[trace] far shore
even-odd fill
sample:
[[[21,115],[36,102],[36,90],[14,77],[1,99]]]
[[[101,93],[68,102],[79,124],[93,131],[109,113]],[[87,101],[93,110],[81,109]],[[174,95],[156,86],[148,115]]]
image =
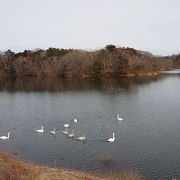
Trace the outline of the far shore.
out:
[[[18,52],[16,53],[10,50],[5,51],[7,52],[0,53],[0,77],[30,77],[53,78],[88,78],[111,77],[135,77],[156,76],[160,71],[164,71],[179,67],[180,61],[180,55],[168,56],[156,56],[148,52],[144,51],[137,50],[133,48],[127,47],[117,47],[114,45],[110,44],[99,50],[90,51],[74,49],[68,49],[50,48],[46,50],[41,49],[34,51],[26,50],[23,52]]]
[[[86,74],[88,75],[83,74],[81,75],[79,74],[80,75],[75,75],[74,77],[74,75],[60,76],[54,76],[42,75],[44,76],[40,75],[39,76],[29,75],[19,75],[21,74],[14,76],[0,74],[0,78],[27,78],[25,77],[30,78],[48,78],[52,79],[51,78],[55,79],[60,78],[69,78],[74,79],[81,78],[79,79],[94,78],[123,78],[140,77],[151,77],[158,76],[161,72],[162,71],[157,72],[157,71],[155,72],[131,72],[124,74],[109,74],[111,73],[103,74],[96,75],[92,74]]]

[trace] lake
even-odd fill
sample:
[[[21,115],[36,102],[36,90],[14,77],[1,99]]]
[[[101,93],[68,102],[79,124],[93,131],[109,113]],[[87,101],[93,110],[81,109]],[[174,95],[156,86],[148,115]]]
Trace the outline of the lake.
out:
[[[157,77],[136,78],[80,79],[41,79],[33,78],[0,80],[0,136],[5,135],[10,131],[10,140],[0,141],[0,150],[16,154],[24,160],[47,164],[53,167],[59,167],[89,171],[97,172],[101,172],[109,170],[132,169],[141,173],[147,179],[170,179],[174,176],[180,178],[180,92],[180,71],[176,72],[162,74]],[[68,139],[62,132],[64,123],[70,123],[69,133],[73,128],[75,137],[81,136],[84,132],[87,138],[85,142],[80,142],[73,139]],[[114,131],[116,139],[114,143],[108,143],[107,139],[111,138]],[[43,124],[45,133],[41,134],[36,132],[36,129],[40,129]],[[117,113],[123,117],[124,121],[120,122],[117,121]],[[56,127],[56,135],[52,135],[48,132]],[[74,117],[78,119],[78,123],[73,122]]]

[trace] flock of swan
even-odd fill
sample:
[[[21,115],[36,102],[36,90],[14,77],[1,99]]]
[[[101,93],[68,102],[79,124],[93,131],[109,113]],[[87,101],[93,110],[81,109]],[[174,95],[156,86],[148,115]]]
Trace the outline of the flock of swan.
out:
[[[62,126],[66,129],[61,132],[69,138],[74,138],[74,131],[72,130],[70,134],[68,131],[69,126],[70,128],[70,124],[65,124]],[[81,141],[87,140],[86,139],[85,134],[82,135],[84,136],[77,137],[76,140]],[[10,138],[10,132],[8,132],[8,136],[0,136],[1,141],[2,140],[5,140]],[[107,141],[107,142],[111,142],[110,143],[115,141],[115,134],[113,131],[113,137],[109,138]],[[37,129],[36,132],[40,133],[44,133],[44,128],[45,127],[41,126],[41,129]],[[54,135],[56,134],[56,129],[54,129],[48,132],[51,134]],[[117,118],[118,121],[123,121],[123,119],[118,113]],[[73,122],[76,123],[79,121],[76,119],[74,119]]]
[[[70,124],[65,124],[62,126],[66,129],[61,132],[69,138],[74,138],[74,132],[72,129],[70,134],[68,131],[69,126],[70,128]],[[77,137],[76,140],[80,141],[84,141],[86,138],[85,134],[82,135],[84,136]],[[110,138],[106,141],[109,142],[114,142],[115,140],[115,134],[113,131],[113,137]],[[41,126],[41,129],[35,130],[39,133],[43,133],[44,131],[43,126]],[[118,121],[123,121],[123,119],[118,113],[117,118]],[[54,128],[53,130],[49,131],[50,134],[56,134],[56,132]],[[73,123],[77,123],[79,121],[76,119],[72,120],[75,122]]]
[[[68,124],[64,124],[63,127],[65,128],[62,132],[62,134],[66,135],[68,138],[74,138],[74,132],[72,129],[70,134],[68,131],[68,129],[70,126],[69,122]],[[77,137],[76,140],[82,141],[86,139],[85,134],[82,135],[84,136]],[[44,133],[44,128],[45,127],[41,126],[41,129],[37,129],[36,132],[40,133]],[[56,129],[54,128],[53,130],[49,131],[50,134],[55,135],[56,133]],[[74,119],[73,122],[76,123],[79,121],[76,119]]]

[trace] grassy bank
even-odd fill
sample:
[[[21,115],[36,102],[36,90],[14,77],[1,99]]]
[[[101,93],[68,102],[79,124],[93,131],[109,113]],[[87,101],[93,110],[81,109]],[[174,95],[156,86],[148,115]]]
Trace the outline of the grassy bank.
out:
[[[82,172],[77,171],[67,170],[56,168],[52,168],[47,166],[39,165],[31,163],[27,163],[9,156],[5,154],[1,153],[0,156],[0,179],[3,180],[80,180],[78,179],[85,180],[104,180],[109,179],[109,180],[113,179],[124,180],[140,180],[143,178],[135,172],[131,171],[125,171],[121,172],[113,171],[109,171],[102,175],[97,176],[93,174]]]

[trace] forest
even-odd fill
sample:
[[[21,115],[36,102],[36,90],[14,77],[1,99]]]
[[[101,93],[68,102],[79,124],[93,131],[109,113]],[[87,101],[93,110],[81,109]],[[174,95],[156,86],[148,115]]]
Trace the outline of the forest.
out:
[[[12,76],[17,77],[31,76],[44,77],[116,77],[120,76],[124,77],[129,76],[136,76],[157,74],[159,71],[168,70],[180,67],[180,54],[168,56],[156,56],[148,52],[137,50],[133,48],[125,47],[117,47],[114,45],[110,44],[99,50],[90,51],[74,49],[68,49],[50,48],[46,50],[41,49],[31,50],[25,50],[24,52],[20,52],[16,53],[10,50],[5,51],[0,53],[0,77]]]

